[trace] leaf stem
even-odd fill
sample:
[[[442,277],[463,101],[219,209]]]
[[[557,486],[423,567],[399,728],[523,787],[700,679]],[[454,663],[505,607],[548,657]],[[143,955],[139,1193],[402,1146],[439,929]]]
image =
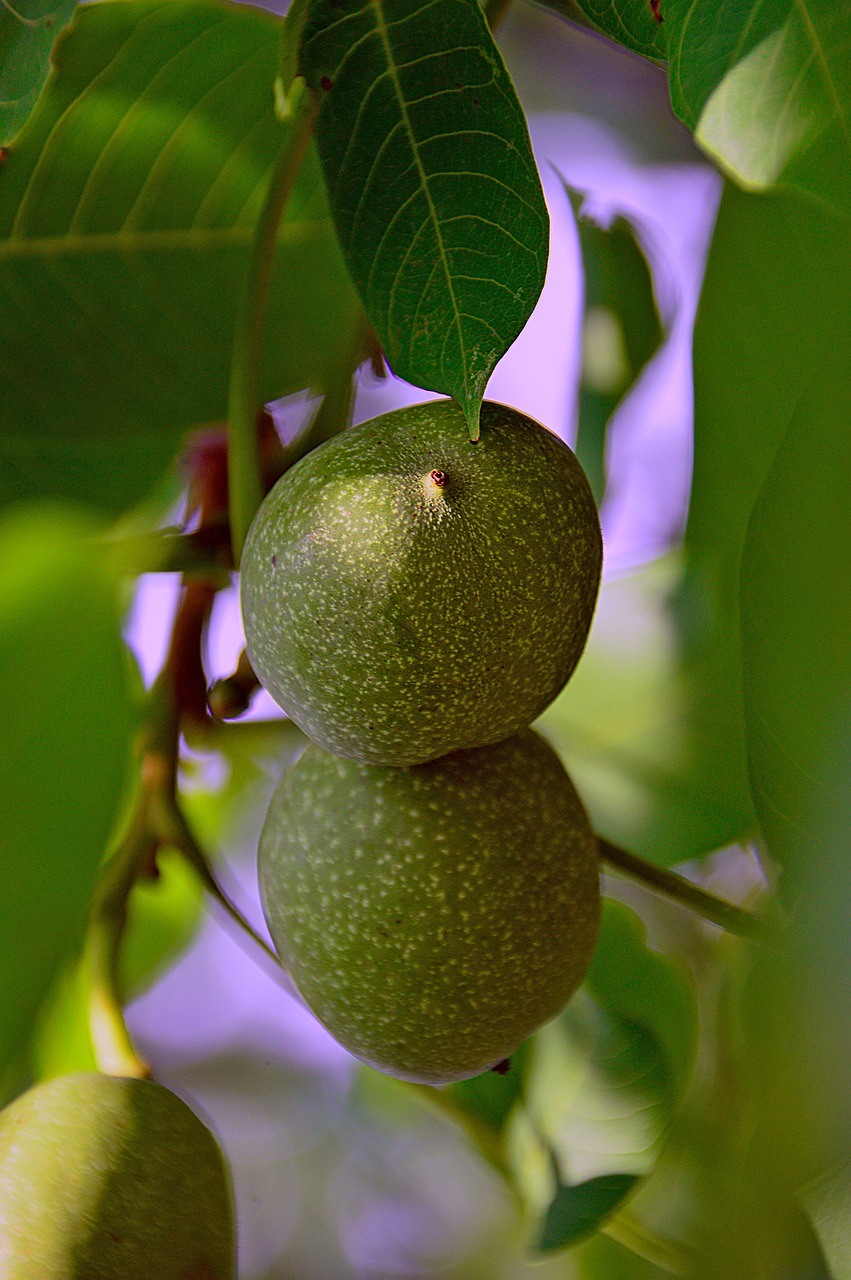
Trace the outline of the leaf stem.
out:
[[[669,1274],[679,1277],[687,1277],[692,1274],[693,1268],[690,1256],[680,1245],[658,1237],[627,1212],[621,1211],[609,1218],[600,1228],[601,1232],[638,1256]]]
[[[143,863],[154,853],[154,843],[148,831],[148,789],[144,779],[127,830],[104,871],[93,905],[85,943],[85,959],[88,978],[88,1017],[93,1050],[98,1069],[106,1074],[144,1078],[149,1074],[148,1066],[136,1053],[125,1022],[118,976],[118,953],[126,922],[127,900]]]
[[[192,576],[214,577],[224,586],[229,583],[230,557],[228,525],[223,521],[220,525],[201,528],[189,533],[181,533],[174,527],[143,534],[108,534],[98,540],[98,545],[119,572],[134,576],[151,572],[180,572]]]
[[[776,929],[764,918],[717,897],[676,873],[652,863],[598,836],[598,844],[602,860],[624,874],[640,881],[648,887],[671,898],[723,929],[737,936],[762,943],[771,943],[777,940]]]
[[[309,90],[303,78],[294,81],[287,99],[291,113],[286,135],[277,158],[257,225],[247,277],[235,324],[230,373],[228,419],[229,423],[228,465],[230,523],[234,563],[238,565],[248,527],[263,495],[257,444],[257,413],[259,408],[263,333],[269,291],[275,259],[278,228],[308,145],[320,104],[319,96]]]

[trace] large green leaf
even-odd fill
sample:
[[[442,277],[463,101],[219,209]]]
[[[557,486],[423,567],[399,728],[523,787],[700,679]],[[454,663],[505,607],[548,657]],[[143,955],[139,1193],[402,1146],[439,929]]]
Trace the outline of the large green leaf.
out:
[[[695,766],[730,814],[727,838],[734,839],[750,823],[752,811],[745,751],[742,707],[739,590],[742,549],[751,509],[800,395],[825,351],[840,353],[847,340],[851,287],[848,224],[811,200],[789,196],[753,196],[728,186],[723,198],[708,261],[695,330],[694,347],[695,422],[692,495],[686,532],[687,580],[677,608],[686,647],[687,675],[696,695],[689,718]]]
[[[851,466],[851,362],[839,350],[824,361],[803,394],[752,513],[742,565],[742,622],[747,743],[756,804],[768,845],[782,863],[792,858],[819,859],[819,840],[812,824],[829,801],[829,787],[838,781],[833,763],[843,748],[846,730],[851,730],[851,503],[847,500]],[[851,813],[845,838],[851,842]],[[800,875],[790,866],[795,885]]]
[[[56,48],[56,68],[28,125],[0,167],[0,490],[4,499],[33,491],[73,493],[116,509],[142,496],[168,463],[188,425],[225,417],[234,316],[272,163],[283,135],[272,104],[281,29],[279,20],[252,7],[201,0],[130,0],[82,7]],[[268,399],[308,385],[322,386],[341,359],[349,361],[358,341],[360,310],[338,250],[315,155],[310,155],[285,213],[272,285],[265,342],[262,393]]]
[[[584,314],[578,428],[575,450],[588,477],[599,506],[605,491],[605,453],[607,425],[617,406],[660,345],[664,334],[654,294],[651,271],[632,222],[618,215],[605,227],[582,211],[583,195],[564,183],[576,217],[584,274]]]
[[[0,901],[0,1069],[24,1047],[29,1024],[71,945],[80,937],[86,908],[120,804],[135,716],[129,691],[129,662],[120,636],[116,587],[85,537],[91,530],[78,516],[59,510],[21,510],[7,516],[0,527],[0,708],[3,748],[0,758],[0,865],[4,887]]]
[[[815,1059],[816,1091],[823,1100],[833,1126],[845,1125],[846,1140],[851,1140],[851,1109],[845,1085],[851,1065],[851,1000],[848,987],[851,956],[847,921],[851,907],[851,642],[851,510],[847,490],[851,466],[851,362],[831,351],[798,401],[792,421],[753,510],[742,564],[742,624],[747,745],[756,806],[767,845],[784,870],[779,887],[794,910],[793,936],[805,998],[796,1014],[812,1038],[823,1043]]]
[[[766,189],[779,184],[817,195],[838,209],[851,213],[851,7],[836,0],[729,0],[721,5],[691,0],[575,0],[585,16],[610,37],[645,56],[666,59],[672,104],[678,116],[694,131],[697,140],[726,172],[747,188]],[[547,0],[558,11],[568,11],[572,0]]]
[[[311,0],[302,40],[299,69],[324,99],[316,130],[333,214],[352,275],[395,372],[415,384],[456,397],[474,429],[489,374],[527,321],[543,285],[548,245],[547,214],[523,114],[477,0],[361,0],[342,9],[336,0]]]
[[[62,27],[70,20],[77,0],[16,0],[16,4],[6,3],[0,8],[0,144],[9,142],[26,122],[49,71],[52,45]]]

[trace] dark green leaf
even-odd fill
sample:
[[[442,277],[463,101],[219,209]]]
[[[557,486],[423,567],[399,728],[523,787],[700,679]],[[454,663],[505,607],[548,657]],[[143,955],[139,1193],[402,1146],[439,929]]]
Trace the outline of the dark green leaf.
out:
[[[599,30],[627,48],[649,58],[660,60],[666,58],[667,46],[666,33],[663,16],[666,0],[661,0],[656,17],[650,0],[544,0],[548,7],[568,18],[575,20],[577,10]]]
[[[64,25],[71,19],[77,0],[17,0],[14,4],[8,2],[0,7],[0,145],[9,142],[23,126],[34,106],[50,68],[50,53],[54,41]]]
[[[269,174],[283,132],[272,105],[281,29],[279,19],[249,7],[196,0],[132,0],[83,6],[56,48],[56,68],[33,116],[0,169],[0,491],[6,499],[31,492],[78,494],[115,510],[142,497],[169,463],[188,425],[225,418],[234,315]],[[311,153],[289,202],[280,235],[266,328],[262,395],[269,399],[309,385],[321,387],[342,359],[349,361],[360,340],[360,310],[337,247],[316,158]]]
[[[548,245],[548,220],[523,114],[477,0],[362,0],[341,10],[336,0],[312,0],[302,39],[299,69],[324,99],[316,133],[336,225],[354,280],[395,373],[420,386],[455,396],[474,429],[489,374],[527,321],[543,285]]]
[[[739,837],[752,820],[742,712],[739,589],[742,549],[751,509],[797,402],[823,352],[842,350],[847,337],[851,271],[847,223],[810,201],[788,196],[752,196],[728,186],[723,198],[708,261],[694,337],[695,433],[692,493],[686,536],[687,579],[677,610],[686,647],[686,673],[696,695],[691,709],[689,732],[694,767],[727,814],[725,842]]]
[[[556,1194],[547,1211],[537,1247],[541,1253],[549,1252],[578,1243],[599,1229],[602,1222],[616,1209],[638,1180],[635,1174],[613,1174],[600,1176],[572,1186],[560,1185]]]
[[[120,636],[115,585],[99,563],[86,536],[92,531],[77,515],[54,509],[15,512],[0,525],[0,709],[3,749],[0,759],[0,865],[4,871],[0,916],[0,1065],[24,1048],[30,1022],[73,943],[80,938],[86,909],[122,795],[135,716],[129,692],[129,662]]]
[[[606,429],[612,413],[660,345],[664,334],[654,295],[651,271],[632,222],[618,215],[606,228],[580,211],[582,195],[564,183],[576,217],[585,279],[583,340],[578,429],[575,450],[589,478],[598,506],[605,492],[605,457]]]

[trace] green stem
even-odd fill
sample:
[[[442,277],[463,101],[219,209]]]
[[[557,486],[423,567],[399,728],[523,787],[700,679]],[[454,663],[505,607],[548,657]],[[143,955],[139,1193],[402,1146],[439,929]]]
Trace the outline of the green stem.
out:
[[[776,930],[769,922],[751,912],[716,897],[678,874],[649,862],[598,836],[598,842],[601,858],[611,866],[674,900],[730,933],[754,941],[769,943],[776,941]]]
[[[630,1214],[620,1211],[601,1226],[601,1232],[641,1258],[671,1275],[688,1278],[693,1272],[692,1259],[680,1245],[658,1237]]]
[[[150,854],[153,843],[148,831],[148,796],[143,783],[143,790],[137,798],[129,828],[105,869],[93,906],[85,943],[85,961],[88,978],[88,1011],[91,1040],[98,1069],[106,1074],[144,1078],[149,1074],[149,1069],[136,1053],[126,1025],[118,976],[118,953],[126,921],[127,901],[143,862]]]
[[[219,883],[202,848],[197,843],[177,805],[166,802],[159,813],[157,825],[161,833],[163,842],[177,849],[192,866],[209,895],[222,907],[228,916],[278,970],[282,968],[279,958],[238,909]]]
[[[119,572],[134,575],[152,572],[181,572],[192,577],[198,576],[220,580],[223,586],[229,582],[230,555],[227,526],[223,523],[220,528],[208,528],[185,534],[169,529],[144,534],[108,535],[98,540],[98,545]]]
[[[236,320],[231,361],[228,412],[229,426],[228,463],[230,523],[234,563],[238,565],[248,527],[263,495],[257,445],[257,411],[259,407],[263,332],[268,297],[276,253],[278,228],[309,142],[321,100],[298,78],[293,84],[288,99],[291,115],[285,138],[275,164],[257,227],[245,286]]]

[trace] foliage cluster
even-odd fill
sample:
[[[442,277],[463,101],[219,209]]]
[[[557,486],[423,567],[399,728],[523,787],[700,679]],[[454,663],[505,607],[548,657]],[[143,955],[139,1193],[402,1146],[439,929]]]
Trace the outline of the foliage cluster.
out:
[[[281,766],[298,746],[291,723],[239,724],[255,684],[246,662],[208,690],[201,645],[214,603],[237,567],[246,530],[264,492],[298,458],[348,425],[354,373],[366,360],[458,401],[474,435],[487,380],[533,310],[547,267],[548,220],[524,116],[497,44],[507,4],[458,0],[295,0],[286,17],[219,0],[99,0],[73,13],[73,1],[27,0],[0,10],[0,656],[3,931],[0,940],[0,1080],[6,1102],[34,1083],[82,1070],[135,1077],[148,1071],[128,1033],[122,1008],[189,944],[204,889],[250,933],[229,900],[213,851],[271,751]],[[837,0],[548,0],[549,9],[656,64],[677,115],[725,178],[694,331],[694,471],[682,551],[636,579],[664,622],[649,674],[621,668],[595,643],[544,723],[572,768],[611,868],[601,936],[586,982],[568,1009],[517,1053],[511,1070],[426,1093],[511,1191],[514,1231],[562,1276],[851,1277],[848,917],[851,792],[851,360],[851,11]],[[599,497],[605,493],[607,422],[664,337],[640,236],[626,218],[602,228],[583,216],[574,191],[586,281],[585,355],[577,448]],[[182,593],[163,670],[146,693],[121,632],[135,578],[180,571]],[[668,869],[683,861],[736,897],[734,843],[756,849],[762,871],[754,913],[728,905]],[[410,1125],[418,1085],[386,1085],[363,1069],[357,1104]],[[261,405],[308,388],[318,403],[299,433],[282,442]],[[190,747],[225,760],[228,781],[201,802],[184,784]],[[622,872],[681,900],[675,911],[628,891]],[[636,678],[645,679],[643,716],[633,716]],[[700,910],[724,930],[698,924],[681,906]]]

